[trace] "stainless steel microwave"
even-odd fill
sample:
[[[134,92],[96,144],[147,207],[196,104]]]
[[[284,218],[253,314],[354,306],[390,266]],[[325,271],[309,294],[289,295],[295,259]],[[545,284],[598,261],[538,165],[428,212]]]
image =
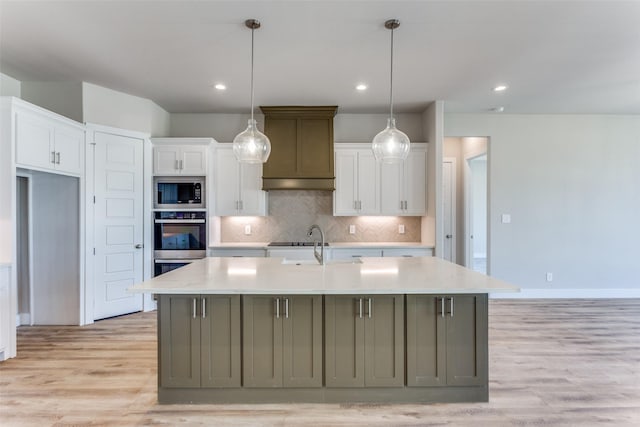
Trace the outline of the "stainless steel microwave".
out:
[[[206,207],[205,200],[205,177],[154,177],[154,209],[203,209]]]

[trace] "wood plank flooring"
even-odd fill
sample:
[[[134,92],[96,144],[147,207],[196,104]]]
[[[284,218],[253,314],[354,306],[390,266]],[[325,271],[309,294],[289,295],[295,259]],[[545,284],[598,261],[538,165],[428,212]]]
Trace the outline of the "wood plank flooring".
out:
[[[341,426],[352,425],[384,426],[391,425],[452,426],[640,426],[640,300],[496,300],[490,302],[490,402],[473,404],[395,405],[363,404],[189,405],[157,405],[156,400],[156,338],[155,313],[140,313],[102,321],[88,327],[20,327],[18,334],[18,358],[0,363],[0,426],[165,425],[169,426],[192,425],[269,425],[284,426],[311,425]]]

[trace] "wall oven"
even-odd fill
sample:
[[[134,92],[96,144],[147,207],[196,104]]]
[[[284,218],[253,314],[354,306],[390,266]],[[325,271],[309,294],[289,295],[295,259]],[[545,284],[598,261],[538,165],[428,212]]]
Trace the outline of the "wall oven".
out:
[[[195,260],[206,257],[207,228],[205,211],[155,211],[154,216],[154,262],[156,275],[172,270]]]
[[[154,177],[154,209],[203,209],[206,207],[205,200],[205,179],[202,177]]]

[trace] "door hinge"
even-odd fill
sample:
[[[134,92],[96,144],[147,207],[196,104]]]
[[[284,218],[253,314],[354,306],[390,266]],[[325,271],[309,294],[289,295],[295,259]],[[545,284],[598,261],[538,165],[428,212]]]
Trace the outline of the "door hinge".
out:
[[[96,201],[96,197],[94,194],[93,198],[93,202],[95,205]]]
[[[94,246],[93,251],[93,255],[96,255],[96,250]]]

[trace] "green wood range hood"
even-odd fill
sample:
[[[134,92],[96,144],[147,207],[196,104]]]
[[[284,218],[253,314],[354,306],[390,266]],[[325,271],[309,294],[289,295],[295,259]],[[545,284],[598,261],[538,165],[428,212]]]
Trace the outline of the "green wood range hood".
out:
[[[260,106],[265,118],[264,132],[270,138],[272,149],[269,159],[263,166],[263,190],[322,190],[333,191],[335,187],[333,127],[333,119],[337,110],[338,106]]]

